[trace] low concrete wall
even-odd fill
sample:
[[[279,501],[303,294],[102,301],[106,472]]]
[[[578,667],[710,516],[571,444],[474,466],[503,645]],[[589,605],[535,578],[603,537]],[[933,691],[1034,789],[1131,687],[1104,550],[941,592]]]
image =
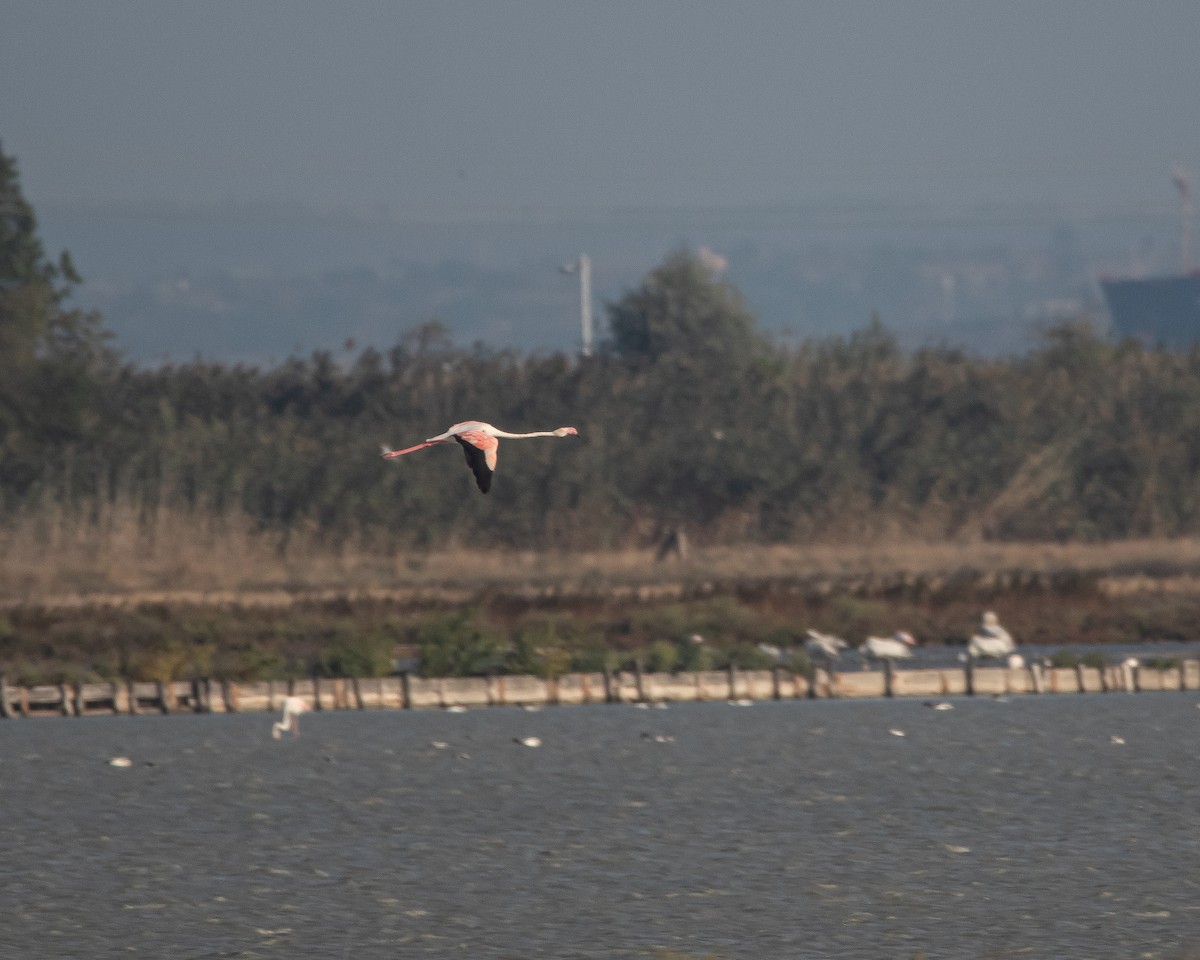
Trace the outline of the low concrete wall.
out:
[[[604,702],[605,698],[604,675],[596,673],[586,673],[565,675],[558,678],[557,685],[558,703],[563,704],[578,704]]]
[[[833,674],[833,694],[839,697],[856,698],[863,698],[882,697],[886,695],[886,678],[883,672],[869,671],[864,672]],[[815,691],[815,695],[822,695]],[[820,690],[819,684],[816,690]]]
[[[1200,660],[1186,660],[1180,667],[1159,671],[1128,663],[1094,667],[1049,667],[1039,664],[1013,669],[1001,666],[969,666],[945,669],[901,668],[828,674],[819,668],[811,679],[782,669],[747,671],[733,669],[670,674],[633,672],[568,674],[550,680],[527,675],[468,678],[427,678],[408,676],[377,678],[313,678],[300,680],[244,683],[199,679],[189,681],[67,684],[26,687],[8,686],[0,676],[0,717],[82,716],[123,713],[280,711],[285,696],[301,696],[314,710],[468,708],[621,702],[752,700],[827,698],[982,696],[1200,690]]]

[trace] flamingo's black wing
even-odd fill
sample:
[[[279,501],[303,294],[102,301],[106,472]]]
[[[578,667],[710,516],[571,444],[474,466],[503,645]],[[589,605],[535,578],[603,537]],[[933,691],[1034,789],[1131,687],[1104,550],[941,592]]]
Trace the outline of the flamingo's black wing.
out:
[[[462,435],[456,435],[455,438],[463,449],[467,464],[474,475],[478,488],[485,494],[489,491],[493,474],[493,470],[487,462],[487,453]]]

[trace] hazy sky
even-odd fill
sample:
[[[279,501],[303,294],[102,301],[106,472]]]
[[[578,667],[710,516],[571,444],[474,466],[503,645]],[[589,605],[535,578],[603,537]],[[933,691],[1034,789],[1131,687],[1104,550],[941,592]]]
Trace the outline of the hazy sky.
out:
[[[461,217],[502,210],[658,205],[811,203],[867,199],[1101,206],[1174,202],[1168,171],[1176,159],[1200,176],[1200,4],[1194,0],[857,0],[708,2],[704,0],[393,0],[183,1],[152,0],[7,0],[0,25],[0,145],[19,160],[25,194],[34,202],[287,202],[403,217]]]

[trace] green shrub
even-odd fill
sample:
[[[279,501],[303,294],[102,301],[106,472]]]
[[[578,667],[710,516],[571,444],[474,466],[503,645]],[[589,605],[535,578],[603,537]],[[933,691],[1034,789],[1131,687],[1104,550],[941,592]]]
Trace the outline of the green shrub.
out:
[[[743,670],[769,670],[778,664],[775,657],[753,645],[747,644],[739,644],[730,651],[727,658],[727,663]]]
[[[459,613],[451,616],[430,621],[418,630],[421,658],[421,674],[426,677],[483,675],[497,671],[503,665],[504,655],[494,634],[474,623],[470,613]]]
[[[655,640],[646,648],[642,660],[644,669],[650,672],[668,673],[677,670],[682,660],[679,644],[665,640]]]
[[[516,675],[531,675],[546,678],[557,676],[567,671],[571,662],[571,654],[564,648],[553,623],[543,621],[530,624],[517,629],[514,635],[512,646],[504,660],[503,667],[505,673]]]
[[[808,652],[802,649],[798,649],[791,652],[785,661],[784,666],[795,674],[812,678],[814,671],[814,665]]]
[[[716,651],[707,644],[693,644],[689,642],[681,648],[680,670],[692,672],[714,670],[717,664],[717,658]]]
[[[331,638],[323,646],[318,656],[317,669],[323,676],[340,677],[378,677],[387,675],[391,668],[391,652],[394,645],[394,639],[386,633],[369,627],[357,629],[350,624],[334,628]]]
[[[599,673],[617,668],[617,657],[615,653],[602,645],[596,644],[571,653],[569,664],[569,671],[581,673]]]

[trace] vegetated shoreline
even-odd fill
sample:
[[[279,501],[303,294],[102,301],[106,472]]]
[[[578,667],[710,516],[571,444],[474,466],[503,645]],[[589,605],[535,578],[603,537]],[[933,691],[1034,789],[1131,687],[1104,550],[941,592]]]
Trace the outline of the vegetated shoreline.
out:
[[[652,671],[764,668],[774,662],[762,647],[782,651],[788,666],[804,671],[803,641],[809,628],[837,634],[856,646],[866,637],[906,629],[927,646],[964,646],[985,610],[995,610],[1020,645],[1130,644],[1200,639],[1200,540],[1170,540],[1099,544],[889,543],[695,548],[683,559],[657,560],[652,550],[583,554],[451,550],[386,557],[351,551],[256,555],[195,554],[187,565],[154,570],[151,553],[124,565],[112,555],[56,553],[22,582],[19,558],[0,557],[0,669],[13,684],[201,678],[242,681],[387,676],[403,661],[423,676],[556,675],[636,666]]]
[[[578,553],[449,549],[384,556],[350,549],[324,551],[311,547],[284,554],[264,539],[258,544],[240,543],[235,551],[193,549],[186,559],[163,555],[162,546],[130,551],[115,545],[25,559],[13,550],[0,557],[0,609],[105,607],[134,608],[149,605],[237,607],[282,607],[297,604],[365,601],[423,608],[476,602],[482,597],[501,595],[529,601],[590,602],[603,598],[661,601],[768,588],[883,595],[908,585],[933,594],[951,582],[991,591],[1021,583],[1059,589],[1085,578],[1108,597],[1140,593],[1200,594],[1200,538],[1123,541],[1095,544],[886,541],[867,543],[702,547],[691,550],[687,558],[659,560],[652,549]]]

